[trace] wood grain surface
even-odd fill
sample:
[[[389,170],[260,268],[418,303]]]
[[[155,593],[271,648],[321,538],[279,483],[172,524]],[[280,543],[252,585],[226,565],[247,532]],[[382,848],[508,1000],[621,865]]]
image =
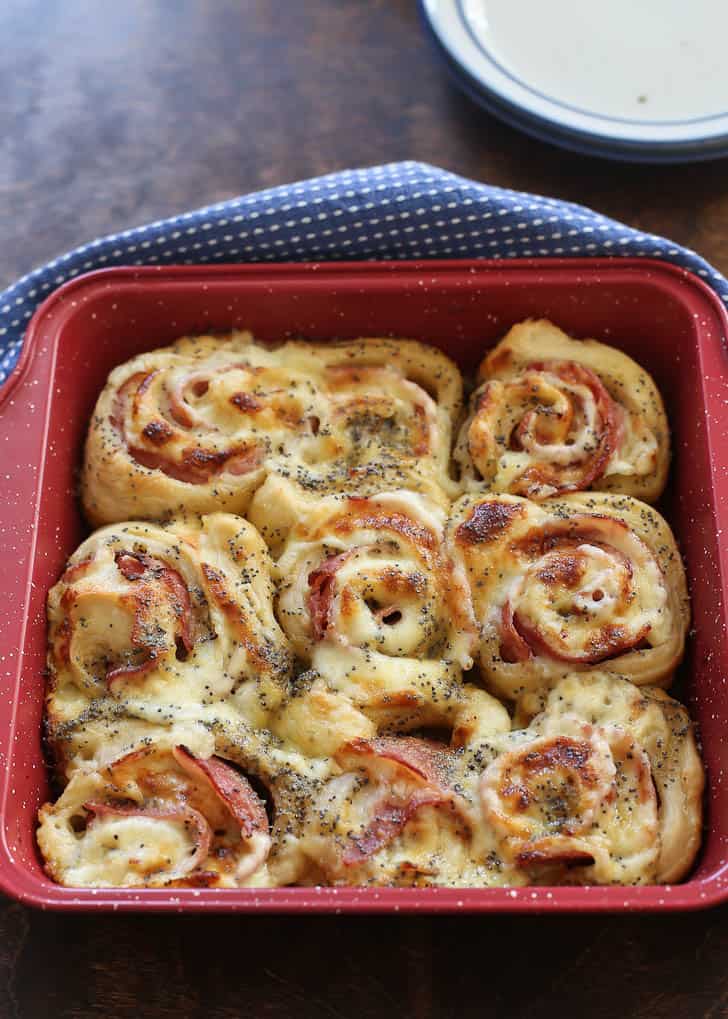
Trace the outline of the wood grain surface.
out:
[[[481,112],[452,87],[418,22],[415,0],[3,0],[0,4],[0,236],[0,286],[64,250],[97,236],[254,189],[346,167],[409,158],[425,160],[490,183],[567,198],[695,248],[728,273],[728,162],[668,168],[624,166],[575,156],[526,138]],[[661,917],[439,918],[57,916],[40,913],[0,901],[0,1017],[262,1017],[509,1016],[539,1019],[550,1015],[663,1019],[728,1016],[728,912]]]

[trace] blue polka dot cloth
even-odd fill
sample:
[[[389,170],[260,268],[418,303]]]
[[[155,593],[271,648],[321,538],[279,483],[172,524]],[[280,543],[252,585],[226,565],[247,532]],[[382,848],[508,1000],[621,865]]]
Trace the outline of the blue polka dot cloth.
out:
[[[109,266],[258,262],[454,258],[504,258],[556,256],[638,256],[664,259],[698,274],[728,303],[728,281],[695,253],[656,235],[642,233],[579,205],[479,183],[423,163],[408,161],[371,168],[345,171],[236,198],[96,240],[59,257],[17,281],[0,295],[0,382],[4,381],[18,359],[26,326],[36,307],[55,288],[79,274]]]

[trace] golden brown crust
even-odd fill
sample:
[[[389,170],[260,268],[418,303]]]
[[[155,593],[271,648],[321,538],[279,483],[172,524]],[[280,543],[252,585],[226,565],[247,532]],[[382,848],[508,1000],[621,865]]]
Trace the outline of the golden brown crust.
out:
[[[515,325],[482,362],[468,415],[461,429],[454,454],[465,489],[508,493],[538,500],[571,491],[594,490],[622,493],[655,503],[664,489],[669,463],[669,433],[662,399],[651,377],[625,353],[593,340],[573,340],[547,320],[531,320]]]
[[[568,672],[602,669],[621,674],[638,684],[667,684],[682,657],[689,621],[689,605],[683,565],[669,526],[654,509],[631,498],[604,493],[577,493],[537,504],[511,495],[466,496],[454,506],[448,528],[448,545],[454,562],[462,567],[467,578],[480,631],[479,666],[491,690],[511,700],[547,688]]]
[[[300,514],[276,563],[278,618],[298,658],[312,670],[272,723],[275,731],[313,752],[331,753],[340,742],[390,728],[402,732],[425,725],[452,729],[456,740],[466,742],[474,731],[508,725],[503,709],[482,690],[461,684],[462,669],[470,667],[475,634],[466,589],[442,549],[444,514],[416,493],[398,492],[367,498],[322,500]]]
[[[672,883],[684,877],[694,862],[701,840],[704,771],[696,745],[693,727],[686,709],[658,687],[636,687],[621,677],[600,673],[571,676],[561,682],[547,697],[543,713],[534,720],[532,727],[540,731],[561,731],[563,717],[574,714],[605,730],[627,733],[648,759],[650,779],[656,789],[658,844],[653,880],[659,883]]]
[[[92,534],[70,559],[67,569],[48,595],[49,635],[47,717],[49,739],[66,771],[74,766],[72,757],[74,741],[61,738],[81,715],[98,713],[109,700],[119,715],[146,721],[191,725],[228,708],[241,712],[250,724],[264,725],[267,715],[283,697],[292,667],[291,651],[274,617],[270,559],[258,534],[248,522],[229,514],[210,514],[196,522],[177,521],[165,527],[138,522],[111,525]],[[85,747],[84,759],[93,757],[94,749]]]
[[[41,808],[38,840],[50,875],[60,883],[73,886],[220,887],[268,884],[266,862],[271,847],[267,812],[246,778],[218,756],[198,757],[181,743],[168,749],[142,747],[114,760],[100,772],[76,772],[57,802]]]
[[[626,356],[600,343],[571,340],[548,322],[524,322],[483,360],[478,388],[454,455],[468,495],[451,505],[461,486],[451,480],[450,445],[461,402],[460,372],[441,352],[412,341],[375,339],[325,344],[258,345],[248,333],[185,339],[116,368],[99,400],[87,441],[82,498],[91,521],[116,521],[84,541],[49,595],[49,675],[45,732],[63,794],[40,810],[39,844],[50,876],[67,885],[193,888],[324,884],[465,887],[672,882],[686,875],[699,848],[703,770],[686,710],[650,683],[666,685],[681,658],[689,617],[684,571],[668,524],[649,506],[616,490],[655,499],[663,487],[669,452],[664,411],[651,379]],[[476,659],[482,681],[468,672]]]
[[[223,338],[208,336],[181,339],[172,346],[146,353],[114,369],[98,401],[88,433],[82,481],[82,501],[87,518],[96,525],[134,518],[163,519],[182,513],[245,512],[253,495],[269,474],[291,478],[304,492],[369,491],[405,486],[436,494],[453,488],[448,473],[452,429],[460,410],[462,385],[458,370],[444,354],[418,343],[373,338],[343,343],[311,344],[292,341],[273,348],[256,343],[248,333],[237,332]]]

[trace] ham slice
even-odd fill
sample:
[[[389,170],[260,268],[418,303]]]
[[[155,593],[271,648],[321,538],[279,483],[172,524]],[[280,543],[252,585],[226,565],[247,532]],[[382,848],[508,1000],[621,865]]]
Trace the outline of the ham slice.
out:
[[[583,365],[568,361],[554,362],[532,362],[526,367],[526,372],[546,372],[572,386],[581,386],[589,391],[594,402],[596,436],[590,454],[583,458],[577,456],[567,465],[568,475],[564,478],[564,466],[535,463],[519,476],[518,494],[529,495],[534,489],[549,488],[562,492],[587,489],[603,475],[612,456],[619,446],[622,430],[622,421],[620,409],[595,373]],[[532,441],[538,443],[543,440],[538,436],[539,413],[537,409],[527,411],[510,437],[514,449],[528,448]],[[570,391],[570,399],[582,402],[576,393]],[[567,425],[573,420],[573,414],[569,414]]]
[[[323,640],[330,623],[331,609],[336,590],[335,575],[340,566],[352,555],[352,550],[325,559],[308,577],[309,589],[307,597],[307,606],[312,624],[314,640]]]
[[[239,825],[245,838],[249,838],[257,832],[268,832],[269,824],[264,805],[258,797],[249,782],[232,767],[216,756],[205,759],[199,758],[183,745],[174,746],[173,754],[179,765],[193,778],[208,783]]]
[[[347,771],[362,767],[382,788],[382,795],[375,803],[370,821],[359,834],[350,836],[350,842],[341,858],[345,867],[358,865],[395,840],[419,811],[426,807],[457,809],[456,797],[446,780],[448,749],[432,741],[408,737],[383,737],[370,740],[356,739],[342,746],[334,756],[338,764]]]

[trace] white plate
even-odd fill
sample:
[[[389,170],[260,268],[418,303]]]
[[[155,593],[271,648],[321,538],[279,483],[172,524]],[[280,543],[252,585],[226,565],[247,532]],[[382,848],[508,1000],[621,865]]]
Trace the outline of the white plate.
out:
[[[728,152],[728,0],[420,0],[423,15],[462,85],[491,112],[540,137],[569,147],[619,158],[670,160],[708,159]]]

